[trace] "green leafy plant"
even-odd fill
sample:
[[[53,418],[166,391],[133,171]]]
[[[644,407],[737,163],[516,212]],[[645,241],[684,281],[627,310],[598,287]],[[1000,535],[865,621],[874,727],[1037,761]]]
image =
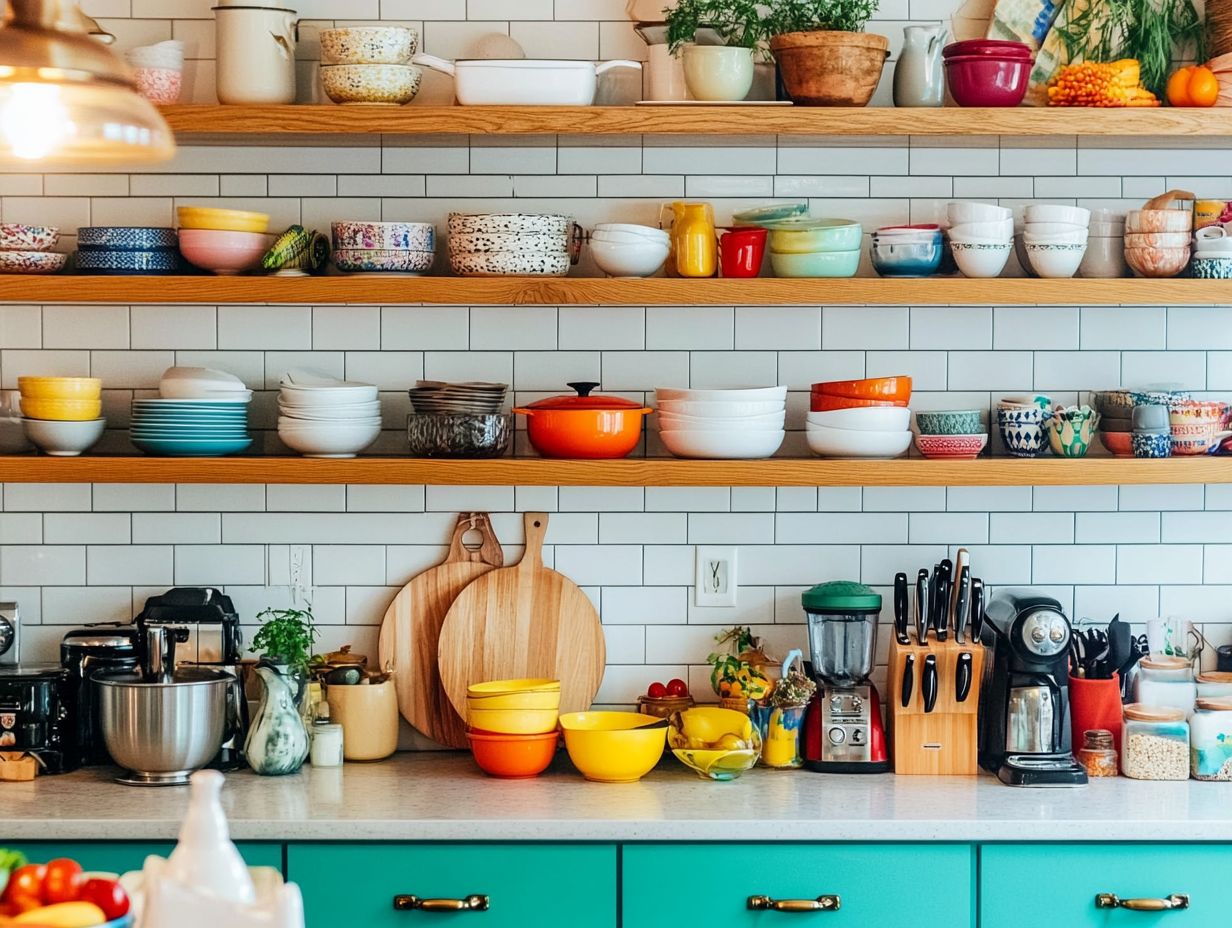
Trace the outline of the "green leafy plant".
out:
[[[259,653],[301,672],[306,672],[311,662],[312,647],[319,635],[310,606],[307,610],[287,609],[266,609],[256,617],[264,623],[253,638],[251,649],[252,653]]]
[[[664,10],[668,33],[668,40],[672,50],[695,41],[698,30],[702,28],[712,28],[727,46],[755,49],[765,36],[767,4],[759,3],[754,0],[680,0],[676,8]]]
[[[795,32],[838,31],[861,32],[877,9],[880,0],[772,0],[768,17],[764,25],[767,35],[772,36]]]

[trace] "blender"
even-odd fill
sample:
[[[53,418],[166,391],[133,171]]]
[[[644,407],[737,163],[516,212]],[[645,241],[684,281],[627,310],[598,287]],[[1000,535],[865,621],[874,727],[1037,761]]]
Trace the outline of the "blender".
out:
[[[890,769],[878,693],[868,679],[874,665],[877,625],[883,598],[868,586],[850,581],[834,581],[814,586],[801,596],[807,619],[812,675],[818,684],[818,691],[807,710],[804,722],[804,760],[806,768],[820,772],[845,773],[888,773]]]

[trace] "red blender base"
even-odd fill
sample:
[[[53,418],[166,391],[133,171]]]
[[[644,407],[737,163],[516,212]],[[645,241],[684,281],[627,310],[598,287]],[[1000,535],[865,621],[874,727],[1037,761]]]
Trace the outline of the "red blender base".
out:
[[[879,697],[875,688],[868,684],[868,744],[867,759],[855,760],[836,760],[827,758],[822,744],[829,746],[829,738],[824,726],[821,699],[826,697],[828,692],[823,686],[807,707],[803,725],[803,745],[804,767],[815,772],[834,773],[884,773],[893,771],[889,760]]]

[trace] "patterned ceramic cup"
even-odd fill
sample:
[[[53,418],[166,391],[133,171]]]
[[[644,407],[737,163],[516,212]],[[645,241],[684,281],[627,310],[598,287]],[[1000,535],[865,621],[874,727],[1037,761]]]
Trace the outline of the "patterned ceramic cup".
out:
[[[1178,455],[1196,455],[1208,453],[1225,438],[1232,434],[1223,429],[1223,423],[1217,420],[1209,420],[1203,421],[1195,420],[1187,423],[1171,425],[1172,453]]]
[[[1171,456],[1172,450],[1172,439],[1171,434],[1157,434],[1134,432],[1132,438],[1132,449],[1135,457],[1146,458],[1167,458]]]
[[[1052,398],[1042,394],[1034,394],[1032,395],[1020,395],[1003,397],[999,404],[1000,408],[1035,407],[1042,409],[1049,409],[1053,404]]]
[[[1065,457],[1084,457],[1089,450],[1099,418],[1098,413],[1091,413],[1090,415],[1069,417],[1055,415],[1045,423],[1050,446],[1055,454]],[[1081,412],[1081,410],[1069,410],[1073,412]]]
[[[1039,407],[1031,406],[1032,407],[1002,408],[997,409],[997,424],[1028,425],[1032,424],[1040,426],[1052,413]]]
[[[1036,457],[1044,452],[1048,444],[1048,435],[1040,423],[1016,423],[999,420],[999,429],[1005,449],[1010,455],[1020,457]]]

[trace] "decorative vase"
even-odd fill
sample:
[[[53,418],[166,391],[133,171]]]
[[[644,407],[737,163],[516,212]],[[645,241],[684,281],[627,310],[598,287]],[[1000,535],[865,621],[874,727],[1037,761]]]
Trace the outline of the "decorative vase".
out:
[[[253,771],[261,775],[276,776],[294,773],[301,767],[309,752],[309,736],[299,709],[299,697],[305,688],[303,676],[294,672],[286,665],[263,660],[258,663],[256,670],[263,686],[259,707],[245,742],[245,756]]]
[[[683,49],[683,66],[687,86],[695,101],[734,102],[744,100],[751,89],[754,77],[753,50],[741,47],[689,45]]]
[[[838,106],[866,106],[878,86],[885,61],[889,55],[887,37],[863,32],[813,31],[790,33],[774,36],[770,41],[770,47],[778,64],[784,86],[793,101],[801,105]]]
[[[943,104],[944,84],[942,72],[942,49],[943,27],[939,24],[910,25],[904,28],[904,46],[894,69],[893,82],[893,102],[896,107],[939,107]]]
[[[750,714],[761,733],[763,745],[759,765],[775,769],[795,769],[804,765],[800,747],[800,737],[806,705],[781,707],[755,704],[751,708]]]

